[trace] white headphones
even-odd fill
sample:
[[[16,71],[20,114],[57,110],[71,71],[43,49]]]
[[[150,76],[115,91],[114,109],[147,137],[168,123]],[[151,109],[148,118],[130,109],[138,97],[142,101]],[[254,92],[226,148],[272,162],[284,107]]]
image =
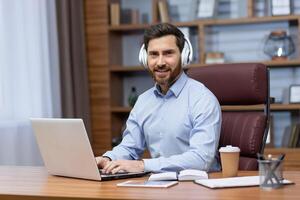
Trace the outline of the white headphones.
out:
[[[192,61],[193,55],[193,49],[191,44],[188,38],[186,37],[184,37],[185,43],[184,42],[184,47],[181,53],[181,63],[183,68],[187,66]],[[147,52],[145,48],[145,44],[143,44],[140,49],[139,54],[139,61],[146,69],[148,68],[147,59]]]

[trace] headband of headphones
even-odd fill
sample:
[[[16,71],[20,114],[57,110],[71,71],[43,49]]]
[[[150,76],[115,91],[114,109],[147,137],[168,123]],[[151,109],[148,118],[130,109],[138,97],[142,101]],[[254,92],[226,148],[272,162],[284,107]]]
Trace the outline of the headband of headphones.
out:
[[[181,61],[182,67],[186,67],[192,61],[193,55],[193,49],[191,44],[188,38],[186,37],[184,37],[185,42],[184,45],[183,49],[181,53]],[[143,44],[140,49],[139,54],[139,61],[146,69],[148,68],[147,59],[147,52],[145,48],[145,44]]]

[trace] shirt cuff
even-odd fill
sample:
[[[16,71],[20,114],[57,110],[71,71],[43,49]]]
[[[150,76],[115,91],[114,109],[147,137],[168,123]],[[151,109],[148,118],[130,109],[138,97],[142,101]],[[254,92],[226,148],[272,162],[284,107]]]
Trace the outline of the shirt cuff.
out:
[[[106,158],[110,160],[111,161],[113,160],[109,157],[107,156],[103,156],[101,157]]]
[[[116,160],[117,160],[116,156],[110,151],[107,152],[101,156],[104,157],[108,157],[111,161]]]
[[[150,159],[143,159],[144,163],[144,168],[145,172],[157,172],[161,171],[160,167],[158,166],[160,166],[159,161],[157,158],[154,158]]]

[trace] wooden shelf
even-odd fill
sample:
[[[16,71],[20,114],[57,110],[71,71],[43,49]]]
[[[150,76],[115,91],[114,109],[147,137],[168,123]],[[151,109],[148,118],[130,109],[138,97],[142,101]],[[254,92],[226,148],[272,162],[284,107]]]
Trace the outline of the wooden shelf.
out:
[[[264,106],[262,105],[256,105],[252,106],[252,105],[250,106],[221,106],[223,111],[259,111],[264,109]],[[300,104],[271,104],[271,111],[300,111]],[[115,107],[111,107],[111,112],[116,113],[128,113],[132,110],[131,109],[130,107],[114,106]]]
[[[278,61],[255,61],[258,63],[262,63],[269,67],[270,68],[279,68],[296,67],[300,66],[300,60],[296,59],[298,60],[294,60]],[[193,64],[188,67],[203,67],[213,65],[217,65],[215,64]],[[238,62],[241,63],[248,63],[246,62]],[[226,64],[231,64],[229,63],[223,63]],[[254,61],[249,61],[250,63]]]
[[[300,110],[300,104],[271,104],[271,110],[274,111],[293,111]]]
[[[263,105],[256,105],[252,106],[252,105],[250,106],[222,106],[222,110],[227,111],[257,111],[265,109]],[[300,104],[271,104],[271,111],[295,111],[299,110],[300,112]]]
[[[287,16],[274,16],[256,17],[246,18],[248,17],[243,18],[233,19],[203,19],[186,22],[171,22],[175,25],[181,27],[194,27],[203,26],[224,25],[229,25],[244,24],[265,23],[270,22],[291,21],[298,21],[300,17],[300,15],[289,15]],[[122,24],[118,26],[109,26],[108,30],[111,31],[126,31],[143,30],[147,28],[153,24]]]
[[[278,61],[267,61],[263,62],[264,64],[270,68],[277,68],[281,67],[279,68],[288,67],[296,67],[300,66],[300,60],[296,59],[298,60],[294,60]]]
[[[253,17],[249,18],[245,17],[246,18],[230,19],[213,19],[203,20],[202,23],[204,25],[226,25],[245,24],[252,24],[272,22],[289,21],[297,21],[300,17],[299,15],[290,15],[286,16],[273,16],[257,17]]]
[[[196,21],[182,22],[176,22],[172,23],[174,22],[171,23],[178,27],[197,27],[202,24],[203,24],[202,21],[198,20],[194,20]]]
[[[143,30],[147,28],[153,24],[122,24],[118,26],[109,26],[109,31],[128,31]],[[193,21],[191,22],[183,22],[171,23],[179,27],[196,27],[203,22],[199,21]]]

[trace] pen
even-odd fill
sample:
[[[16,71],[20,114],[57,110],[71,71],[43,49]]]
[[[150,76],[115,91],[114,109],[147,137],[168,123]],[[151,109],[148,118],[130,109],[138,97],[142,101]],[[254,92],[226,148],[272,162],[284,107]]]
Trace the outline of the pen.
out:
[[[268,184],[266,183],[270,180],[273,185],[272,177],[275,178],[276,181],[279,185],[280,181],[276,175],[274,174],[276,173],[274,173],[277,168],[278,168],[285,156],[285,154],[281,154],[278,158],[277,160],[278,162],[268,170],[266,177],[263,183],[264,184]],[[272,161],[273,160],[269,160],[271,164]]]

